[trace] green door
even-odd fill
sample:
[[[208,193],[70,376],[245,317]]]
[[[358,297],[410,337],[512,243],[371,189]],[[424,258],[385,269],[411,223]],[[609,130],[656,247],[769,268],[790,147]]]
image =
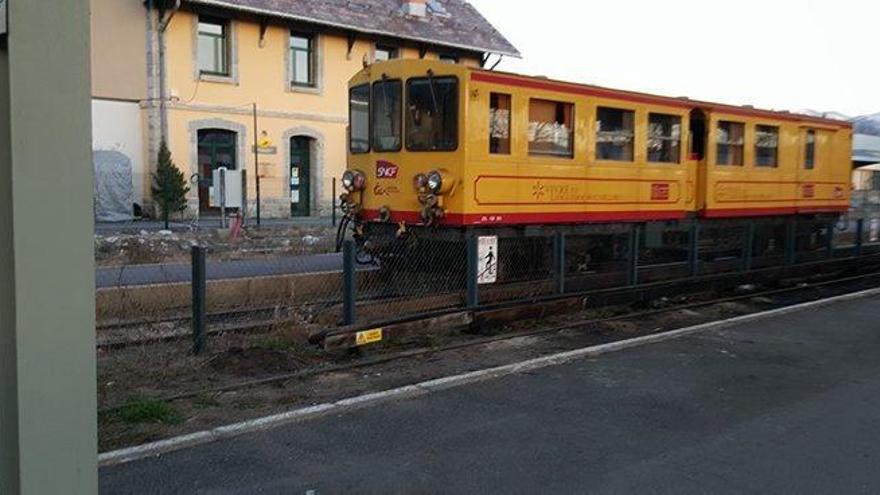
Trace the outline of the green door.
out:
[[[291,216],[309,216],[310,214],[310,138],[304,137],[292,137],[290,145],[291,154],[290,159],[290,182],[289,186],[290,192],[291,212]]]

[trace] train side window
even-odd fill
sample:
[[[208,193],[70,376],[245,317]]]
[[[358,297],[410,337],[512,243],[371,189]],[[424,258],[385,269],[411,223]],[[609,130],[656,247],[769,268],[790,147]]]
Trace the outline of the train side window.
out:
[[[369,111],[370,87],[367,83],[359,86],[352,87],[349,92],[350,97],[349,108],[349,148],[352,153],[364,153],[369,151]]]
[[[810,170],[814,169],[815,165],[816,138],[814,130],[811,129],[806,131],[805,144],[804,165],[804,169]]]
[[[529,126],[528,130],[529,148],[529,153],[533,155],[547,155],[565,157],[573,157],[573,135],[574,109],[573,104],[569,103],[538,99],[531,99],[529,106]]]
[[[743,166],[744,135],[744,124],[742,123],[727,121],[719,121],[718,124],[716,138],[717,145],[716,154],[716,165],[724,165]]]
[[[384,152],[391,151],[400,151],[402,142],[401,135],[401,102],[402,84],[400,80],[390,80],[385,79],[373,83],[371,107],[371,138],[372,148],[376,151]]]
[[[494,93],[490,93],[489,124],[489,152],[493,154],[510,154],[511,149],[510,140],[510,134],[511,124],[510,120],[511,104],[511,96],[507,94]]]
[[[602,160],[633,161],[634,124],[635,116],[635,111],[604,107],[597,107],[596,158]]]
[[[680,163],[681,131],[681,116],[653,113],[649,113],[648,126],[648,131],[647,154],[649,162],[670,163]]]
[[[757,125],[755,129],[755,165],[759,167],[778,167],[778,152],[779,128],[775,126],[761,125]]]

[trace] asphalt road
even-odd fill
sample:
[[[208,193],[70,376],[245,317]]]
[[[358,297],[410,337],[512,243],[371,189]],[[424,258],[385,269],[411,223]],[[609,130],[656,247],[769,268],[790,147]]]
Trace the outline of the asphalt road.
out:
[[[295,256],[266,259],[254,259],[206,262],[206,276],[207,280],[253,277],[261,276],[329,271],[337,271],[342,269],[342,258],[340,253]],[[192,266],[188,263],[158,263],[156,264],[130,265],[96,268],[96,284],[97,288],[108,287],[181,282],[190,282]]]
[[[625,351],[291,425],[104,469],[99,473],[102,493],[528,493],[876,493],[880,484],[880,297],[843,303]]]

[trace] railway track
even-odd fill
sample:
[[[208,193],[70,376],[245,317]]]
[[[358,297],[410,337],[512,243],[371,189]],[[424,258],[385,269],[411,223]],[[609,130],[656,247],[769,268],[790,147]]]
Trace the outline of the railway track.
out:
[[[599,325],[614,322],[634,321],[639,322],[667,314],[745,301],[761,301],[761,308],[751,312],[787,306],[807,301],[880,286],[880,270],[856,275],[834,277],[823,280],[786,287],[763,290],[751,290],[745,289],[744,293],[732,295],[727,294],[702,300],[643,310],[631,310],[608,316],[575,319],[564,323],[545,325],[532,329],[500,333],[492,335],[460,335],[458,340],[444,345],[401,350],[358,359],[346,363],[317,365],[293,372],[281,373],[254,379],[245,380],[158,397],[153,400],[168,402],[242,389],[271,385],[318,375],[362,369],[387,363],[443,354],[502,341],[553,334],[581,329],[588,333]],[[100,413],[110,413],[124,407],[124,403],[102,408]],[[639,333],[645,335],[671,330],[663,328],[656,328]],[[610,337],[609,342],[637,336],[630,334]]]

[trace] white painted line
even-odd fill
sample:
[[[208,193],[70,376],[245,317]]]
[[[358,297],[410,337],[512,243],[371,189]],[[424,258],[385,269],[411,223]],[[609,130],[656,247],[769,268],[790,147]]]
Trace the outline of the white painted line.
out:
[[[336,414],[390,400],[408,398],[469,384],[569,362],[581,358],[594,356],[707,331],[726,328],[740,324],[833,304],[845,301],[880,295],[880,287],[808,302],[659,333],[559,353],[501,366],[425,381],[420,383],[343,399],[332,403],[325,403],[194,433],[100,454],[97,459],[101,467],[120,464],[244,434],[260,431],[295,422],[331,414]]]

